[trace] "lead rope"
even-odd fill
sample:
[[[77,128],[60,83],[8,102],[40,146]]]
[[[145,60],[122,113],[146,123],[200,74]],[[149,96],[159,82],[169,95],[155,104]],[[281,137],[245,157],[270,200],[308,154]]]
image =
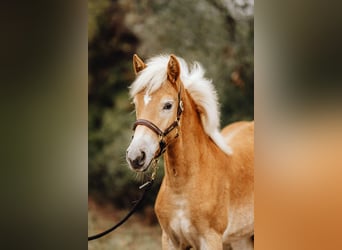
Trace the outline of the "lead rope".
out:
[[[151,166],[153,169],[150,179],[139,187],[140,190],[144,190],[141,196],[131,209],[122,220],[112,227],[98,234],[92,236],[88,236],[88,241],[94,240],[102,237],[108,234],[116,229],[128,220],[131,216],[137,209],[143,200],[147,191],[152,187],[158,168],[158,166],[159,158],[157,158],[152,161]]]

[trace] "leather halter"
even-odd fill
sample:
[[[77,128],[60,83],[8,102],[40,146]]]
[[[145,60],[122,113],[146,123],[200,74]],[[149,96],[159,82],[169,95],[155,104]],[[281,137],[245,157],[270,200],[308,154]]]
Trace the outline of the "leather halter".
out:
[[[145,119],[137,119],[133,125],[133,130],[135,130],[138,125],[142,125],[147,127],[157,134],[159,138],[159,152],[155,155],[154,159],[155,159],[161,156],[165,151],[168,145],[168,143],[166,143],[165,138],[170,132],[176,128],[177,130],[176,136],[173,138],[177,138],[179,134],[178,133],[178,129],[179,125],[180,117],[183,111],[183,103],[181,99],[181,87],[178,93],[178,99],[177,116],[175,121],[163,131],[156,125],[150,121],[149,121]]]

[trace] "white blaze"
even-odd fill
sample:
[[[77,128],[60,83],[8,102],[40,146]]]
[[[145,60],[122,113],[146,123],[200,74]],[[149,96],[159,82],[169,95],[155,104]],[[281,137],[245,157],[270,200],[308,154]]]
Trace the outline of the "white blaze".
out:
[[[150,102],[152,98],[147,92],[144,96],[144,101],[145,105],[148,105],[149,101]]]

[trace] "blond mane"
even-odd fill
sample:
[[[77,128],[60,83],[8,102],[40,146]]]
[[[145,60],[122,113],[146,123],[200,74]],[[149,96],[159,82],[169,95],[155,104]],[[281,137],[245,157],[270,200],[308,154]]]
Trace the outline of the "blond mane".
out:
[[[215,143],[219,147],[227,154],[232,154],[232,150],[225,142],[219,130],[220,120],[220,113],[219,111],[217,94],[211,80],[205,78],[204,75],[205,72],[201,65],[197,62],[193,63],[190,69],[184,59],[176,57],[180,64],[180,78],[185,88],[188,92],[200,111],[200,115],[203,128],[206,133]],[[151,94],[155,91],[160,88],[167,78],[167,67],[170,56],[168,55],[160,55],[162,56],[157,56],[150,59],[146,62],[147,67],[139,73],[136,79],[130,87],[130,96],[133,98],[136,94],[145,89],[147,94]]]

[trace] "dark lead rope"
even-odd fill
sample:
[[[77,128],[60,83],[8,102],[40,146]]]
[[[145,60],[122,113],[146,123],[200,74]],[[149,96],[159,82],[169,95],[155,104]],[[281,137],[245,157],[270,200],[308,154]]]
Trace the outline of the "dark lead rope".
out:
[[[107,229],[107,230],[98,234],[92,236],[88,236],[88,241],[94,240],[102,237],[108,234],[113,231],[127,221],[131,215],[135,212],[143,200],[147,191],[150,189],[153,184],[153,179],[151,179],[139,187],[139,189],[143,189],[143,192],[140,198],[134,205],[132,208],[124,218],[119,222],[111,228]]]

